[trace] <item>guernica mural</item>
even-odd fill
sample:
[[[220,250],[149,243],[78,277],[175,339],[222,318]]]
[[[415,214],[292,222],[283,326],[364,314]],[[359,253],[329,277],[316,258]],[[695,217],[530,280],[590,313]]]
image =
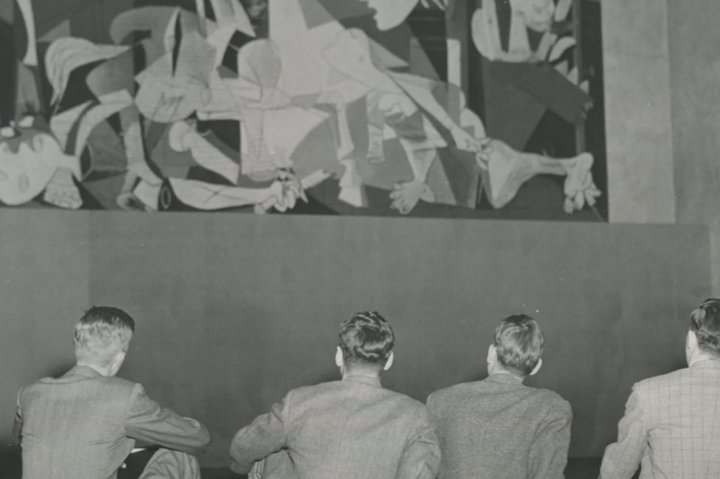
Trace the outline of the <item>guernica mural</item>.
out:
[[[587,0],[0,0],[0,203],[5,207],[158,211],[221,211],[257,213],[426,216],[439,217],[604,220],[607,198],[599,1]]]

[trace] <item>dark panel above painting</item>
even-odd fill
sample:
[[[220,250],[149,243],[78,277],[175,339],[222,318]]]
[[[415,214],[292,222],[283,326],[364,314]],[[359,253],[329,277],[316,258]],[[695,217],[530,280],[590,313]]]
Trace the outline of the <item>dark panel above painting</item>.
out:
[[[600,2],[589,0],[0,0],[0,204],[7,207],[209,212],[535,219],[570,221],[604,221],[607,217],[607,180],[604,126]]]

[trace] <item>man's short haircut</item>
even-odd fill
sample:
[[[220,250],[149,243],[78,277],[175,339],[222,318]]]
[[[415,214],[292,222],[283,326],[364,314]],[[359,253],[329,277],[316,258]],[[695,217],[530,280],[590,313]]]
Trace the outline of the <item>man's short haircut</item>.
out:
[[[544,337],[536,321],[523,313],[506,317],[496,328],[494,339],[494,344],[496,348],[498,361],[508,371],[527,377],[534,369],[540,360],[544,346]]]
[[[75,353],[78,362],[89,363],[104,367],[109,365],[118,353],[127,351],[135,328],[135,323],[131,316],[122,310],[114,307],[94,306],[85,312],[76,325],[74,337]]]
[[[695,334],[697,338],[698,346],[701,350],[714,356],[720,357],[720,299],[716,298],[709,298],[703,302],[700,306],[691,313],[691,324],[690,328]]]
[[[384,367],[393,349],[394,343],[394,333],[388,322],[378,312],[360,312],[342,323],[339,334],[339,347],[341,348],[345,364],[349,366],[363,365],[368,366]]]

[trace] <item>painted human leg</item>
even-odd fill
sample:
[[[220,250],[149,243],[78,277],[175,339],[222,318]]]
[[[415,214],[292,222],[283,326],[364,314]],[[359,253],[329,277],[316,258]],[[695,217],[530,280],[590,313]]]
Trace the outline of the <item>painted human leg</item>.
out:
[[[513,149],[500,140],[492,140],[486,145],[487,171],[483,175],[484,184],[489,193],[488,198],[494,208],[501,208],[513,199],[522,185],[536,175],[547,174],[566,177],[564,188],[566,199],[564,207],[567,213],[582,209],[585,204],[594,205],[596,198],[601,194],[593,182],[591,170],[593,163],[593,156],[589,153],[583,153],[575,157],[564,159],[554,159],[540,154],[519,152]]]

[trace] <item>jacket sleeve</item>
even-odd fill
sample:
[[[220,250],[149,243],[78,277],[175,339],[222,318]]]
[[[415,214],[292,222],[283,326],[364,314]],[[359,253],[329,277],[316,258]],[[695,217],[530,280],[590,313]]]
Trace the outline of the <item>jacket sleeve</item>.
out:
[[[18,393],[16,410],[12,432],[12,437],[14,442],[19,445],[21,442],[23,421],[22,412],[20,404],[20,397],[22,393],[22,390]]]
[[[255,463],[286,447],[288,414],[291,392],[284,400],[274,405],[269,413],[259,416],[249,425],[241,429],[232,440],[230,449],[231,463],[231,469],[238,474],[248,474]]]
[[[436,479],[440,466],[441,455],[438,438],[429,418],[429,414],[426,413],[426,424],[410,438],[408,443],[405,448],[396,477],[399,479]]]
[[[529,463],[530,477],[540,479],[555,479],[564,477],[564,470],[566,466],[571,434],[572,410],[568,402],[564,401],[559,405],[553,407],[548,415],[548,419],[537,432],[530,450]]]
[[[636,384],[627,402],[625,414],[618,426],[618,441],[610,445],[606,448],[601,467],[600,479],[630,479],[636,472],[645,453],[647,446],[647,412],[643,410],[639,385]]]
[[[203,454],[210,447],[210,437],[208,431],[203,425],[192,419],[182,417],[170,410],[162,407],[156,402],[149,398],[140,384],[136,384],[127,405],[125,421],[125,434],[131,438],[193,455]]]

